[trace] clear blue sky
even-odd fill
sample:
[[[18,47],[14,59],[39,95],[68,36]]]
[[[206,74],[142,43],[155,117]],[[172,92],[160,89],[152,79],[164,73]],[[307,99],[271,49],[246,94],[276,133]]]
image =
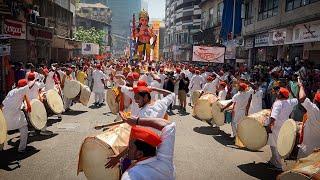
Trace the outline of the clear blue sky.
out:
[[[164,19],[165,17],[165,0],[147,0],[148,2],[148,10],[150,17],[151,18],[160,19]]]

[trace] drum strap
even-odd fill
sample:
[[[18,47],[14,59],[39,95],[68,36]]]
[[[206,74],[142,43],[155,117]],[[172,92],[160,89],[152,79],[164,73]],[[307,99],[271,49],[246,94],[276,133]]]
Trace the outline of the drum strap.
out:
[[[120,90],[119,96],[120,100],[119,105],[119,109],[120,111],[124,111],[124,96]]]
[[[299,139],[299,144],[302,144],[303,143],[304,129],[305,124],[308,118],[307,115],[307,113],[305,113],[303,117],[302,127]]]

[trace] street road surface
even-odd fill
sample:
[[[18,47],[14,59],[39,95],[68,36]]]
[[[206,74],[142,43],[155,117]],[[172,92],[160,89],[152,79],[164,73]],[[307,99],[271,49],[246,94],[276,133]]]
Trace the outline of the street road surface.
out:
[[[53,135],[49,137],[43,136],[29,137],[28,142],[28,147],[30,150],[26,155],[20,155],[15,152],[19,142],[19,133],[15,132],[9,135],[9,142],[4,146],[4,150],[0,154],[0,179],[10,180],[27,179],[37,180],[50,179],[65,179],[69,180],[76,179],[86,179],[83,173],[77,174],[78,156],[80,147],[85,137],[92,135],[98,134],[103,131],[94,129],[95,125],[110,123],[115,119],[115,115],[112,115],[107,105],[97,109],[92,106],[86,107],[80,104],[76,104],[71,107],[72,111],[68,112],[63,115],[62,121],[58,121],[55,116],[49,118],[48,125],[48,130],[53,131]],[[270,159],[270,151],[267,146],[257,152],[253,152],[243,149],[237,149],[230,138],[231,129],[230,125],[225,125],[219,129],[211,126],[206,123],[196,119],[189,114],[183,116],[178,114],[178,110],[174,110],[175,115],[170,116],[170,120],[176,122],[177,126],[174,161],[176,168],[176,179],[181,180],[194,180],[231,179],[274,179],[279,172],[269,169],[264,163]],[[189,106],[188,112],[192,111]]]

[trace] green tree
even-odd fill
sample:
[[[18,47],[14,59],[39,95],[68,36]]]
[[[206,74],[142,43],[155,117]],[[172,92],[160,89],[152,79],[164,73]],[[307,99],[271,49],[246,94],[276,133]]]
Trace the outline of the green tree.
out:
[[[81,41],[87,43],[95,43],[99,45],[100,49],[100,53],[104,52],[105,46],[105,42],[104,40],[106,36],[106,32],[102,30],[98,30],[93,27],[89,29],[85,29],[82,27],[78,27],[74,34],[74,38],[79,41]]]

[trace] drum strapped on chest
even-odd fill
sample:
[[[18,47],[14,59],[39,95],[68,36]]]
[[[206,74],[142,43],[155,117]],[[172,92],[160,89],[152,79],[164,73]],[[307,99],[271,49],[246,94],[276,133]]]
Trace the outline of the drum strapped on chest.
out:
[[[213,116],[212,111],[212,107],[213,103],[214,103],[219,100],[218,99],[217,96],[216,96],[212,94],[206,94],[202,96],[197,100],[197,101],[193,108],[194,115],[200,119],[203,120],[207,120],[205,121],[211,120]]]
[[[78,96],[79,97],[79,101],[82,105],[87,106],[90,99],[91,93],[91,91],[89,87],[85,85],[81,84],[81,88],[80,93]]]
[[[193,105],[195,105],[197,101],[200,97],[201,91],[200,90],[196,90],[195,92],[194,90],[191,96],[191,98]]]
[[[31,112],[27,114],[29,118],[27,118],[31,124],[36,130],[40,130],[44,128],[47,122],[47,112],[45,106],[40,100],[36,99],[32,99],[30,103],[31,107]]]
[[[73,100],[78,100],[80,97],[81,87],[81,83],[79,81],[73,80],[68,80],[66,79],[64,83],[63,94],[66,98]]]
[[[300,135],[302,129],[302,125],[298,125],[298,123],[292,119],[288,119],[290,120],[285,121],[281,127],[278,135],[277,144],[277,149],[279,153],[282,158],[286,158],[290,157],[290,159],[297,159],[298,152],[299,148],[298,147]]]
[[[84,172],[85,176],[89,179],[105,179],[116,180],[120,179],[120,170],[119,165],[111,169],[105,168],[105,164],[107,163],[107,158],[118,154],[124,150],[128,146],[131,128],[131,126],[125,123],[114,127],[96,136],[91,137],[87,137],[82,144],[80,149],[78,165],[78,169],[77,173]]]
[[[312,154],[311,153],[308,157],[300,159],[298,161],[293,167],[292,169],[284,172],[280,174],[277,178],[277,179],[282,180],[320,180],[320,149],[317,149],[319,150],[315,150]]]
[[[116,114],[119,113],[119,109],[120,95],[121,91],[117,88],[111,88],[113,89],[108,89],[106,95],[107,103],[109,107],[110,111],[111,109],[112,114]]]
[[[52,89],[47,91],[42,95],[44,98],[43,103],[47,112],[48,116],[50,116],[56,114],[61,114],[63,111],[64,110],[62,98],[61,97],[56,90]]]
[[[0,146],[2,146],[2,144],[4,144],[7,140],[7,123],[5,119],[1,109],[0,110]],[[1,151],[1,148],[0,149]]]
[[[224,125],[226,118],[226,113],[231,113],[233,106],[230,106],[225,112],[221,112],[221,108],[225,107],[228,104],[233,100],[219,100],[214,103],[213,103],[212,107],[212,111],[213,119],[212,123],[218,125],[216,126],[220,126]]]
[[[265,109],[258,112],[250,115],[243,118],[238,125],[237,130],[237,134],[241,141],[245,146],[246,147],[251,150],[258,150],[265,146],[267,144],[268,136],[267,132],[264,125],[266,120],[270,117],[271,113],[271,109]]]

